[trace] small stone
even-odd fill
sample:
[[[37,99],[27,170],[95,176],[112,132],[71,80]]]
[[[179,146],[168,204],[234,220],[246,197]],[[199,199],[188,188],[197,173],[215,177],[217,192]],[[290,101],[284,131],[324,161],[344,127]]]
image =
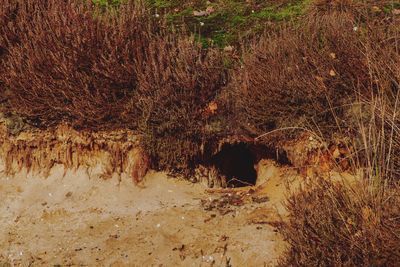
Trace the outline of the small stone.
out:
[[[378,6],[373,6],[371,9],[373,12],[378,13],[382,11]]]
[[[224,48],[224,52],[232,52],[234,49],[234,47],[229,45],[230,46],[225,46]]]
[[[197,17],[204,16],[208,15],[207,14],[206,11],[193,11],[193,15]]]

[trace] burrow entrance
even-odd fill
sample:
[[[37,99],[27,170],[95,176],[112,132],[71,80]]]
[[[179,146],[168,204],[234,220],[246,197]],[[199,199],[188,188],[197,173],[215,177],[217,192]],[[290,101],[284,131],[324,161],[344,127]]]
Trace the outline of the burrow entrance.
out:
[[[219,152],[212,156],[210,163],[218,169],[221,175],[226,176],[227,186],[230,187],[242,187],[256,184],[257,177],[257,173],[254,166],[262,159],[265,158],[273,159],[282,164],[288,164],[289,162],[284,152],[277,153],[276,150],[263,145],[243,143],[224,144]]]

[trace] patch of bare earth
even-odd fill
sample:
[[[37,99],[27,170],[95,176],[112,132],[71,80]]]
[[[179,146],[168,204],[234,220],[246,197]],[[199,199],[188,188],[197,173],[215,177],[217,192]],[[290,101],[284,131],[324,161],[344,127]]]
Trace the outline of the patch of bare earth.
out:
[[[279,171],[259,188],[247,188],[237,191],[233,190],[207,191],[204,186],[177,179],[168,178],[164,173],[149,173],[145,179],[144,188],[134,186],[129,177],[114,177],[108,180],[104,180],[81,169],[75,172],[69,171],[65,173],[61,166],[54,166],[46,179],[22,171],[13,177],[0,176],[0,265],[13,266],[273,266],[286,245],[281,237],[269,223],[277,220],[278,216],[283,210],[281,202],[285,199],[285,181],[291,176]]]

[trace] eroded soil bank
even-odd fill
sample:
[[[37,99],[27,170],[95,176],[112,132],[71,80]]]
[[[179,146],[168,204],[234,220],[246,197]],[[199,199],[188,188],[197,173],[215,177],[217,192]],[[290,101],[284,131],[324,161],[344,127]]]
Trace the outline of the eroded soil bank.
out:
[[[285,181],[293,178],[289,171],[282,169],[275,171],[270,179],[262,186],[257,189],[244,189],[237,191],[208,192],[204,186],[175,178],[169,178],[163,173],[149,173],[145,179],[144,188],[133,185],[130,178],[122,175],[122,179],[115,177],[105,180],[82,169],[64,172],[64,168],[57,165],[51,169],[49,178],[43,178],[21,171],[13,177],[1,174],[0,179],[0,266],[211,266],[274,266],[280,254],[285,249],[285,243],[273,227],[267,223],[278,220],[278,214],[283,212],[282,203],[285,193]]]

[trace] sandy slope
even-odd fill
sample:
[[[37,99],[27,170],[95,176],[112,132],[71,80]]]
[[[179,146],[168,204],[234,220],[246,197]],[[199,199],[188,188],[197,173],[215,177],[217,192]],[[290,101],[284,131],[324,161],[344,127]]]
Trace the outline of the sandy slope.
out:
[[[45,179],[21,172],[12,178],[2,175],[0,179],[0,265],[5,264],[12,266],[255,266],[274,265],[285,244],[275,229],[265,222],[276,220],[276,209],[281,210],[284,189],[282,176],[276,175],[266,185],[269,201],[260,203],[254,202],[236,206],[236,204],[220,204],[221,194],[207,193],[202,185],[176,179],[172,179],[161,173],[152,173],[146,177],[145,189],[136,187],[124,176],[119,184],[116,177],[105,181],[83,170],[64,172],[62,167],[57,166],[52,169],[50,177]]]

